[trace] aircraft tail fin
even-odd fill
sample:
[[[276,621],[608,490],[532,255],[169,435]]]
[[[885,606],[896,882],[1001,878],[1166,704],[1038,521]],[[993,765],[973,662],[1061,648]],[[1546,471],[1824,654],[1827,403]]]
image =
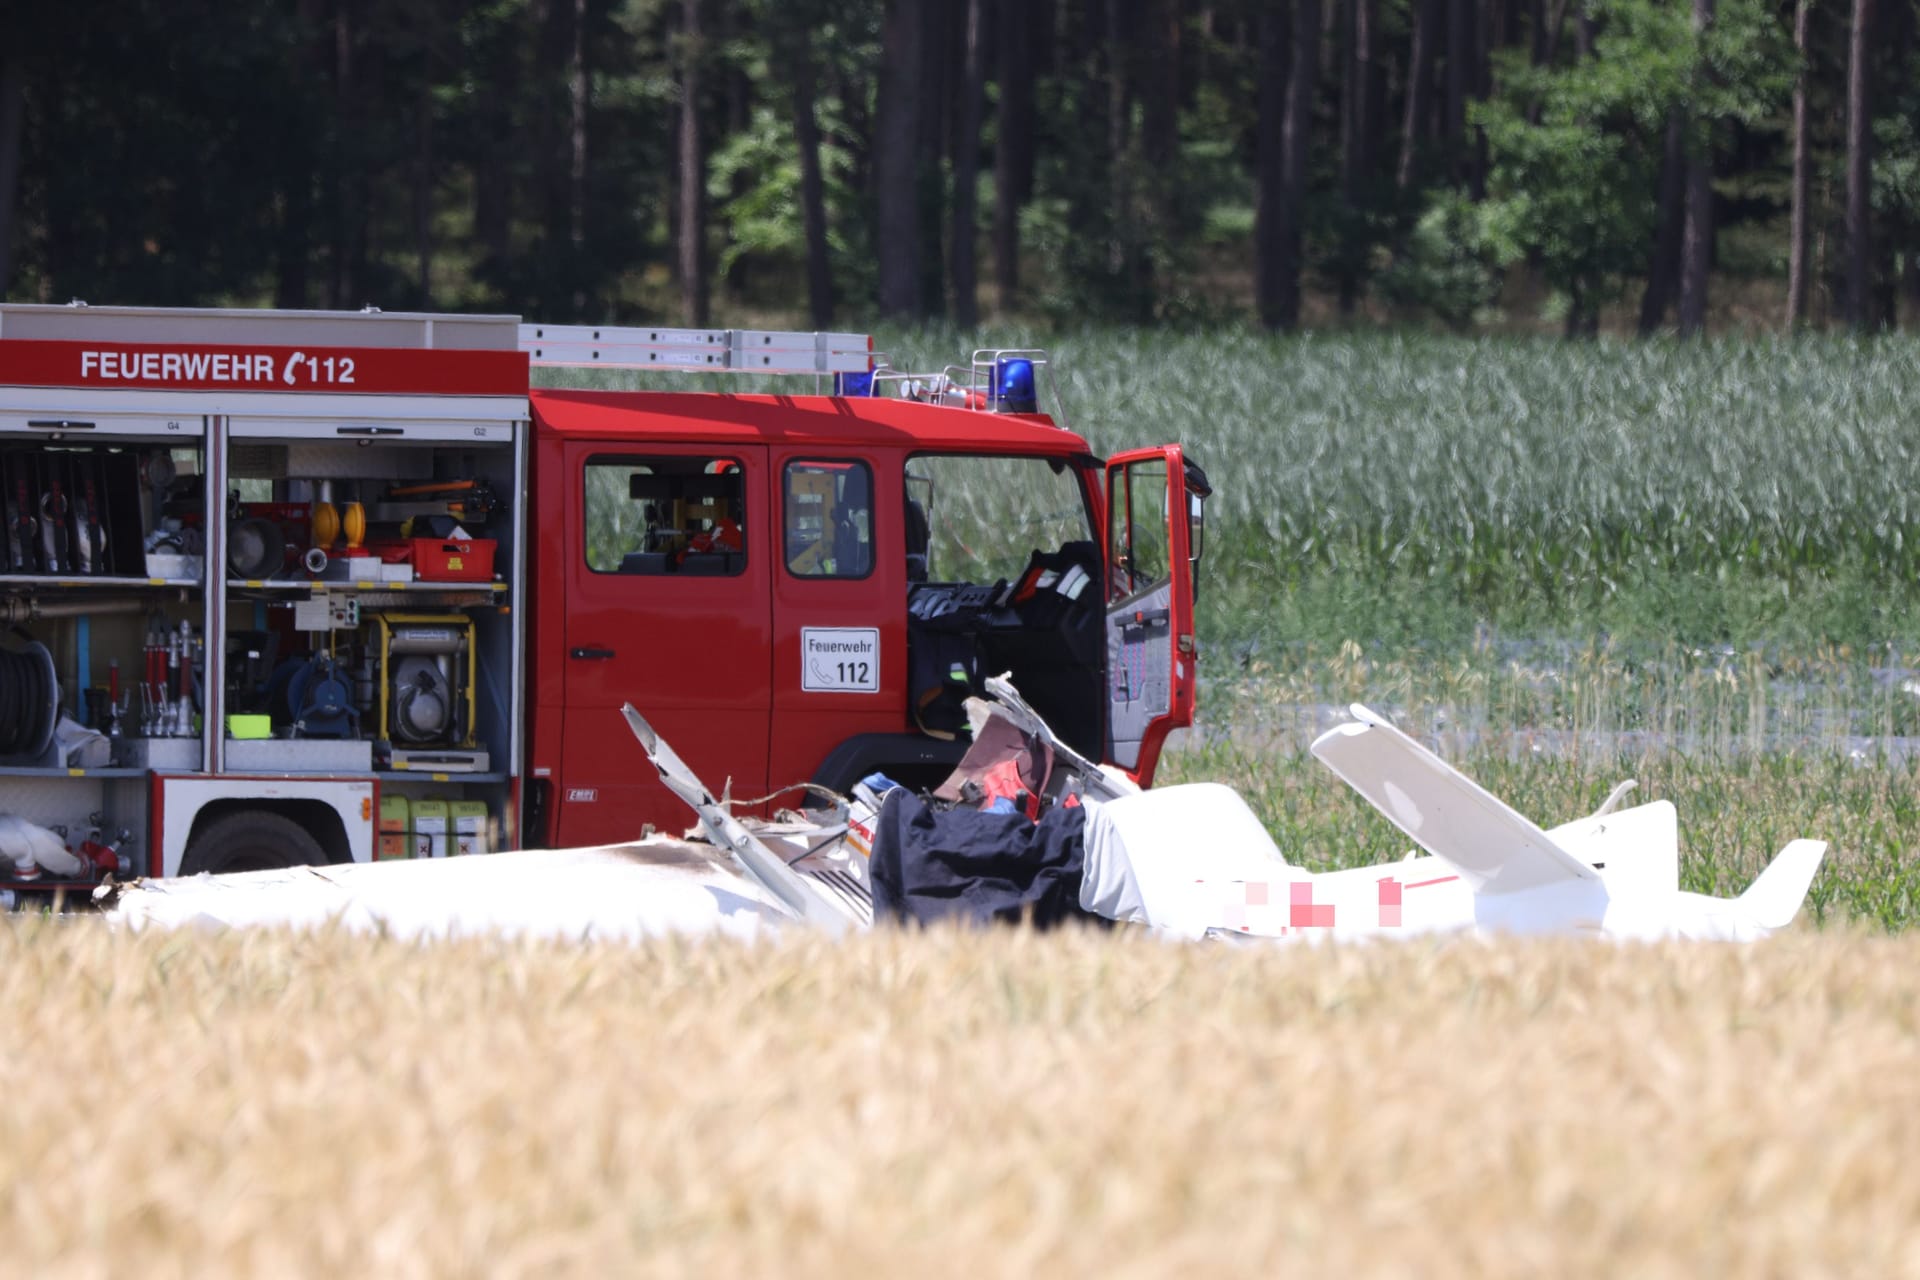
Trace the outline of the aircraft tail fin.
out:
[[[1761,872],[1745,892],[1736,900],[1744,917],[1752,923],[1768,930],[1779,929],[1791,922],[1801,908],[1827,849],[1826,842],[1809,839],[1797,839],[1790,842]]]

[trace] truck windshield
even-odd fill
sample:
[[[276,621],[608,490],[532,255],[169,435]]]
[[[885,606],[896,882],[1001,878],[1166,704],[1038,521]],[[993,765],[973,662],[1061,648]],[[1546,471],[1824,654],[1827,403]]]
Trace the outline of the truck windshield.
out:
[[[1091,518],[1076,471],[1059,459],[957,455],[920,455],[909,460],[906,469],[909,575],[917,581],[989,583],[1018,578],[1035,551],[1052,553],[1069,543],[1094,540]]]

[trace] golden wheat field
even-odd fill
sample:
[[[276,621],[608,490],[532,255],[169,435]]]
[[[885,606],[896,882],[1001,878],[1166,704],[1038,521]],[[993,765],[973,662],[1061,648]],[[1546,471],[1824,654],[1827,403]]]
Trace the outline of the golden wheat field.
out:
[[[426,946],[337,934],[115,934],[86,919],[0,927],[7,1100],[0,1117],[6,1271],[33,1275],[894,1274],[1896,1275],[1920,1273],[1920,938],[1804,932],[1753,947],[1500,942],[1305,949],[1169,945],[1115,932],[881,933],[837,945],[810,939],[756,947],[682,942],[626,948],[479,942]]]

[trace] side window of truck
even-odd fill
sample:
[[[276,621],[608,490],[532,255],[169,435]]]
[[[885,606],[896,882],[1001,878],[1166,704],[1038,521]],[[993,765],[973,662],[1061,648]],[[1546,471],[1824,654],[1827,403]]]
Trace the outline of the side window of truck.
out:
[[[870,467],[857,460],[807,460],[789,462],[783,472],[783,555],[789,572],[801,577],[865,578],[873,569],[873,490]]]
[[[1110,528],[1109,563],[1112,568],[1111,599],[1138,593],[1169,578],[1168,514],[1168,486],[1165,462],[1142,462],[1111,473],[1109,487]]]
[[[1051,458],[1001,456],[922,454],[907,460],[905,478],[905,536],[909,581],[989,583],[1018,580],[1035,551],[1048,552],[1096,537],[1077,473]],[[1091,551],[1097,559],[1097,541]]]
[[[588,567],[595,572],[634,575],[734,576],[744,571],[746,563],[745,473],[739,460],[725,457],[658,457],[597,455],[587,460],[584,479],[585,553]]]

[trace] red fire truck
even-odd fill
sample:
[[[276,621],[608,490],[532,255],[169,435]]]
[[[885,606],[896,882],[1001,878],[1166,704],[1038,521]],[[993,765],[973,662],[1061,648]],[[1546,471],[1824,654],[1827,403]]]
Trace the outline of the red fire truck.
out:
[[[86,888],[107,874],[163,875],[621,841],[687,821],[683,806],[660,786],[617,710],[633,702],[698,772],[748,802],[804,780],[842,791],[875,770],[918,784],[944,773],[967,746],[962,701],[988,675],[1006,672],[1066,742],[1150,782],[1166,734],[1193,716],[1196,655],[1191,609],[1206,480],[1175,444],[1100,460],[1037,403],[1051,376],[1044,352],[994,351],[928,376],[891,370],[863,335],[539,326],[512,317],[89,307],[0,306],[0,608],[11,631],[0,643],[0,751],[0,888],[14,895]],[[790,375],[776,394],[551,389],[531,386],[531,366]]]

